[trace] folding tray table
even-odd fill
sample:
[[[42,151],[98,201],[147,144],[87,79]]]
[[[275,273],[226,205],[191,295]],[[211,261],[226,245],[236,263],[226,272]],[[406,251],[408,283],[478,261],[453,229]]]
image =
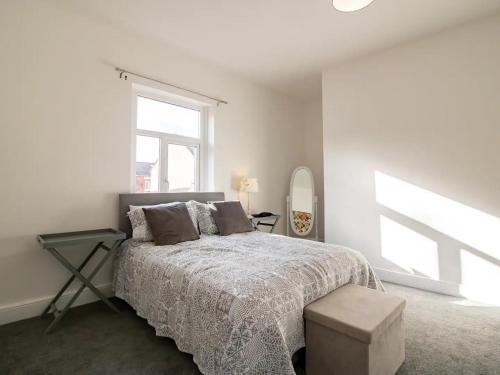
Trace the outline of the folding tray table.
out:
[[[47,333],[51,332],[83,291],[87,287],[114,311],[119,313],[119,311],[102,292],[97,289],[91,282],[94,277],[106,262],[109,259],[113,257],[122,241],[126,238],[126,234],[117,230],[108,228],[74,232],[47,234],[38,235],[37,239],[43,249],[46,249],[53,256],[67,269],[72,273],[72,275],[42,313],[42,317],[53,311],[55,318],[45,331]],[[65,258],[60,253],[56,248],[84,244],[96,244],[77,269]],[[75,278],[83,283],[62,310],[57,309],[56,303]],[[86,278],[80,273],[85,266],[96,253],[98,249],[102,249],[107,252]],[[106,246],[104,242],[113,243],[110,247]]]
[[[280,218],[280,215],[276,214],[272,214],[272,215],[260,217],[255,217],[251,216],[249,219],[256,230],[259,230],[259,226],[265,226],[270,227],[270,233],[273,233],[276,226]],[[268,221],[273,221],[270,223],[266,221]]]

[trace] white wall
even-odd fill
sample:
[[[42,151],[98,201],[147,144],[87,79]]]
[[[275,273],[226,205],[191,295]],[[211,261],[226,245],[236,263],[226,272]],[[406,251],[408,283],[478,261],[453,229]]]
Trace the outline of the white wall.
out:
[[[361,250],[385,278],[455,294],[464,294],[473,298],[500,297],[497,287],[491,287],[500,275],[500,108],[499,100],[500,80],[500,15],[441,33],[425,39],[326,70],[323,75],[323,91],[326,239]]]
[[[322,105],[321,98],[308,102],[305,107],[304,138],[304,153],[305,151],[304,163],[312,170],[315,181],[315,192],[318,198],[318,210],[317,219],[319,236],[320,240],[324,240],[324,201],[323,192],[324,188],[323,169],[323,126]]]
[[[295,166],[302,164],[302,156],[300,106],[290,99],[248,82],[218,68],[194,59],[171,47],[141,38],[71,14],[43,2],[22,0],[0,2],[0,32],[2,84],[0,88],[0,168],[2,179],[0,190],[2,213],[0,217],[0,316],[7,314],[10,320],[28,316],[43,305],[58,290],[69,275],[46,253],[36,244],[36,234],[117,226],[117,193],[130,191],[131,82],[120,80],[109,62],[158,78],[227,99],[230,105],[219,107],[216,114],[215,135],[215,190],[226,191],[228,198],[237,198],[236,186],[240,175],[259,178],[260,192],[251,198],[254,209],[284,213],[290,174]],[[97,277],[96,283],[105,286],[111,281],[109,268]],[[83,248],[63,252],[75,261],[84,257]]]

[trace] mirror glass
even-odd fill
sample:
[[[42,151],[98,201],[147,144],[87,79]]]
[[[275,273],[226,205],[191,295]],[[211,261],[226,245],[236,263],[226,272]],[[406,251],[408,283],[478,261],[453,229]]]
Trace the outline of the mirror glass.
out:
[[[300,236],[308,235],[311,231],[314,223],[314,182],[312,174],[309,168],[305,167],[299,167],[293,172],[290,187],[290,225],[294,233]]]

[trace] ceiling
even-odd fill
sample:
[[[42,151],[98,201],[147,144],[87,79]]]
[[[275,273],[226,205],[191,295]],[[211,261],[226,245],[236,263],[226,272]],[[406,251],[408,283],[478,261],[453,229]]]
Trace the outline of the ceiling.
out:
[[[72,10],[126,28],[135,33],[162,40],[170,45],[176,46],[197,57],[218,65],[267,86],[302,99],[319,96],[321,91],[321,70],[326,66],[358,57],[439,31],[470,20],[500,11],[500,0],[377,0],[365,9],[354,13],[344,13],[336,11],[329,0],[157,0],[50,0]]]

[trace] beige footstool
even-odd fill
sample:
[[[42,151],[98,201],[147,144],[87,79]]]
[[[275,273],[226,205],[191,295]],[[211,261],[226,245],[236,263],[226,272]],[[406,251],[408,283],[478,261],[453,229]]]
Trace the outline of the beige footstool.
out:
[[[404,299],[378,291],[355,285],[349,284],[338,289],[304,308],[306,347],[306,375],[327,375],[331,374],[340,375],[394,375],[405,359],[405,347],[402,316],[405,305]]]

